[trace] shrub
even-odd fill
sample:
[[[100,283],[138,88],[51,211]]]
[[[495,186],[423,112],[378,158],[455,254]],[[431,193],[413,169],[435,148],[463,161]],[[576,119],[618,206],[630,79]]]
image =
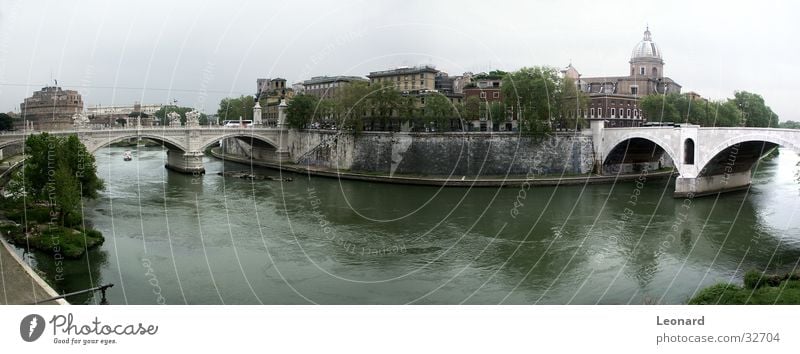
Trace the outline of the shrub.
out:
[[[752,270],[745,273],[744,278],[744,287],[748,289],[757,289],[765,284],[765,275],[761,272],[754,270]]]

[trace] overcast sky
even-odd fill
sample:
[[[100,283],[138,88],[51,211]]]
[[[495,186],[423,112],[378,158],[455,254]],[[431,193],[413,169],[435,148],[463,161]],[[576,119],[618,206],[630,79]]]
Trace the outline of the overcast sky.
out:
[[[800,120],[800,86],[796,61],[800,56],[800,5],[796,2],[747,1],[742,3],[693,1],[411,1],[216,1],[58,1],[0,0],[0,111],[18,111],[20,101],[56,78],[60,86],[80,90],[86,106],[142,103],[163,103],[176,98],[180,104],[215,113],[221,97],[255,93],[256,77],[283,77],[293,83],[318,75],[359,75],[403,65],[431,64],[453,75],[466,71],[513,70],[523,66],[544,65],[562,67],[571,62],[585,76],[626,75],[631,51],[647,24],[664,55],[666,74],[683,86],[684,92],[695,91],[709,98],[731,97],[735,89],[760,93],[782,120]]]

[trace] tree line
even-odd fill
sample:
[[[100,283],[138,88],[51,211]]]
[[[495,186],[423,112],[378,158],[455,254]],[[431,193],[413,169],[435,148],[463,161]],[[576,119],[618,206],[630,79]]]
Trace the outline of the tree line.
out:
[[[778,117],[766,103],[761,95],[745,91],[736,91],[733,98],[721,100],[713,100],[697,99],[685,94],[674,93],[662,95],[649,95],[641,99],[640,106],[648,121],[655,122],[664,122],[687,123],[711,127],[715,126],[720,127],[742,126],[749,127],[779,127],[794,128],[790,126],[781,126],[778,122]]]

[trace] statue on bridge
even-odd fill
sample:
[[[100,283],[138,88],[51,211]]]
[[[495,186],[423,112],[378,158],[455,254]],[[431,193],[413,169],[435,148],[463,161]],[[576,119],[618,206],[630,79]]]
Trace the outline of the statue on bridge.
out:
[[[180,127],[181,123],[180,119],[181,117],[179,113],[173,111],[167,114],[167,118],[169,119],[169,126],[174,127]]]
[[[73,127],[76,129],[84,129],[89,127],[90,121],[88,117],[82,112],[77,112],[79,113],[75,113],[72,117],[73,123]]]
[[[186,113],[186,126],[189,127],[195,127],[199,126],[199,121],[200,113],[195,110]]]

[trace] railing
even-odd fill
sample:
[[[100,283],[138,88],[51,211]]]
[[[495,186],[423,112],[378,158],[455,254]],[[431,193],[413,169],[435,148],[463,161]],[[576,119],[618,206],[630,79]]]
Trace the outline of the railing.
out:
[[[100,304],[104,305],[108,304],[106,297],[106,289],[113,287],[114,283],[110,284],[106,284],[91,288],[64,294],[54,297],[49,298],[32,303],[35,304],[39,304],[61,299],[66,299],[67,297],[100,291],[102,295]]]

